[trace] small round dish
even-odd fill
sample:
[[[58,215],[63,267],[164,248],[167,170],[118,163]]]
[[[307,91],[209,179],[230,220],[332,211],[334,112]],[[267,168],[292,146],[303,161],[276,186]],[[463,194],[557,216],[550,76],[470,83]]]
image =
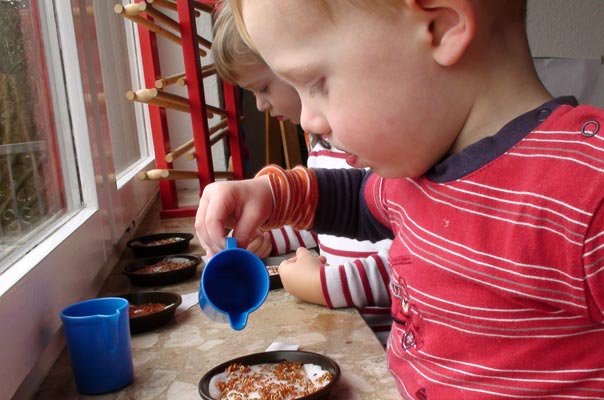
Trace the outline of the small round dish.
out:
[[[193,234],[189,233],[158,233],[160,234],[155,234],[138,237],[130,240],[127,244],[137,257],[152,257],[156,256],[183,253],[187,252],[191,241],[193,238]]]
[[[278,270],[278,266],[267,266],[267,271],[269,275],[269,290],[273,290],[283,288],[283,286]]]
[[[129,303],[129,312],[130,332],[133,334],[144,332],[160,327],[168,323],[174,318],[176,309],[182,302],[182,298],[179,294],[168,292],[135,292],[116,296],[126,299]],[[157,304],[165,305],[163,308],[152,312],[148,312],[153,308],[157,308]],[[147,306],[149,310],[142,309],[142,306]],[[135,314],[141,314],[139,317]]]
[[[213,368],[204,374],[198,385],[199,394],[203,400],[216,400],[210,393],[210,382],[214,376],[225,371],[229,365],[236,363],[245,365],[274,364],[284,361],[295,362],[300,362],[304,364],[314,364],[333,374],[333,379],[325,386],[319,390],[309,395],[297,398],[297,400],[311,400],[326,399],[328,395],[340,376],[340,369],[338,364],[330,358],[317,353],[302,351],[271,351],[267,352],[257,353],[236,358],[223,363]]]
[[[154,257],[140,260],[125,266],[122,271],[130,280],[133,285],[140,286],[159,286],[172,284],[186,280],[194,277],[196,273],[197,267],[201,262],[201,257],[188,254],[178,254],[176,255]]]

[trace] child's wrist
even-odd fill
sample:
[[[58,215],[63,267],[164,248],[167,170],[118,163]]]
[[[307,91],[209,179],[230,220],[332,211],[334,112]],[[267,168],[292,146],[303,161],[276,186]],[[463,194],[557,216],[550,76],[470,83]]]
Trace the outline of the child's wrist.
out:
[[[273,211],[270,217],[262,226],[263,229],[271,229],[285,225],[290,225],[297,229],[309,229],[314,224],[314,213],[318,198],[316,178],[312,171],[304,167],[298,166],[291,170],[285,170],[278,166],[274,165],[269,165],[260,170],[256,176],[258,179],[267,175],[269,182],[273,199]]]

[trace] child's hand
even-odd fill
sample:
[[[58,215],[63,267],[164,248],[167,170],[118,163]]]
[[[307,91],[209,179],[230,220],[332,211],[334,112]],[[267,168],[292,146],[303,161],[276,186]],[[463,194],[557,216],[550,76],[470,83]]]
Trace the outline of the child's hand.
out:
[[[285,290],[288,292],[301,299],[314,304],[326,305],[321,285],[320,268],[326,262],[325,257],[315,255],[306,248],[298,248],[296,252],[296,256],[282,262],[279,266],[279,274]]]
[[[263,176],[254,179],[224,182],[216,182],[206,186],[200,200],[195,222],[195,229],[199,240],[208,257],[225,247],[225,235],[227,230],[233,228],[233,235],[237,240],[239,246],[245,248],[256,235],[258,227],[269,218],[273,208],[273,201],[268,177]]]
[[[247,251],[248,250],[256,254],[258,257],[263,258],[267,257],[271,254],[272,250],[272,244],[270,238],[270,234],[267,232],[261,232],[259,231],[257,236],[253,239],[247,247]]]

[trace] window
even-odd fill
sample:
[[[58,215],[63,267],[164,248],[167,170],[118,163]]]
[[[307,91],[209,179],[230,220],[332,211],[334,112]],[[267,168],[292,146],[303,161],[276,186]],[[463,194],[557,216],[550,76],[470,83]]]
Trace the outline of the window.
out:
[[[108,257],[118,249],[114,248],[157,189],[155,185],[137,180],[135,174],[153,163],[146,109],[127,100],[124,94],[133,87],[141,87],[136,32],[112,11],[114,3],[87,0],[55,1],[27,0],[0,0],[0,294],[10,286],[4,278],[7,270],[19,262],[23,274],[45,258],[42,253],[24,263],[23,258],[43,243],[47,253],[60,244],[67,243],[70,233],[55,234],[69,222],[70,231],[88,229],[82,224],[98,210],[103,212],[101,225],[95,221],[90,236],[97,236],[99,250]],[[101,258],[97,262],[101,264],[107,259]],[[14,283],[19,277],[9,279]]]
[[[59,132],[57,110],[52,103],[66,103],[60,98],[63,91],[51,91],[52,82],[57,85],[57,77],[52,75],[42,37],[52,39],[50,35],[42,35],[42,24],[39,16],[44,14],[44,10],[39,10],[37,1],[17,0],[1,0],[0,5],[0,267],[5,268],[11,260],[27,251],[28,243],[33,244],[36,236],[44,234],[52,223],[80,204],[81,195],[77,178],[74,185],[66,187],[65,181],[76,172],[69,171],[68,164],[74,164],[70,132]]]

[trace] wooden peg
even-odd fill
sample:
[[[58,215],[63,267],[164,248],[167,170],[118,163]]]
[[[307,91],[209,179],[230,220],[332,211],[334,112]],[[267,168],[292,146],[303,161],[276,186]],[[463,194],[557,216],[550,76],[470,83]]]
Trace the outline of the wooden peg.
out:
[[[212,75],[216,74],[216,69],[214,64],[210,64],[205,67],[202,67],[202,71],[201,75],[202,79]],[[182,86],[187,86],[187,82],[186,77],[182,77],[177,80],[177,85]]]
[[[214,64],[210,64],[202,68],[202,78],[212,75],[216,73],[216,68]]]
[[[167,0],[146,0],[147,3],[174,11],[177,11],[177,4]]]
[[[177,44],[181,45],[181,41],[180,37],[176,36],[171,32],[164,29],[143,17],[137,13],[137,8],[131,7],[127,8],[120,4],[114,5],[114,12],[121,15],[126,18],[144,27],[160,36],[161,36]],[[146,8],[146,3],[138,3],[136,4],[132,4],[129,6],[140,4],[144,4]]]
[[[224,116],[225,116],[226,118],[227,114],[225,110],[214,106],[208,105],[206,103],[206,110],[212,113],[212,114]]]
[[[174,11],[177,11],[177,5],[173,2],[165,0],[145,0],[147,4],[153,5],[164,8]],[[198,17],[202,14],[198,11],[196,9],[194,13],[195,17]]]
[[[165,158],[166,162],[171,163],[177,158],[189,150],[194,147],[194,141],[195,140],[191,139],[190,140],[186,142],[172,151],[170,153],[166,154]]]
[[[185,77],[185,72],[173,75],[163,78],[161,78],[155,81],[155,87],[159,89],[162,89],[172,84],[176,83],[179,79]]]
[[[154,20],[160,21],[180,34],[181,33],[180,26],[178,22],[162,12],[153,7],[154,6],[149,5],[145,10],[148,15],[154,18]],[[211,49],[211,42],[199,35],[197,35],[197,40],[200,45],[208,49]],[[202,56],[207,55],[206,51],[202,49],[199,49]]]
[[[129,100],[141,102],[165,108],[172,109],[183,112],[190,113],[190,108],[188,105],[184,106],[176,103],[167,101],[164,99],[154,96],[153,90],[157,91],[157,89],[143,89],[135,92],[133,91],[127,91],[126,96]]]
[[[229,133],[230,132],[228,129],[228,127],[217,132],[210,136],[210,145],[214,145],[215,144],[226,137]]]
[[[180,170],[172,169],[154,169],[147,171],[142,171],[137,175],[138,179],[143,180],[160,180],[164,179],[173,180],[198,179],[199,175],[197,171]],[[214,174],[215,178],[220,179],[233,179],[233,173],[231,172],[215,171]]]
[[[125,5],[118,4],[114,6],[114,12],[126,16],[139,16],[147,7],[147,3],[141,2],[143,3],[133,3]]]
[[[206,4],[200,1],[194,1],[193,3],[193,7],[198,10],[211,14],[212,14],[214,10],[214,6],[209,4]]]

